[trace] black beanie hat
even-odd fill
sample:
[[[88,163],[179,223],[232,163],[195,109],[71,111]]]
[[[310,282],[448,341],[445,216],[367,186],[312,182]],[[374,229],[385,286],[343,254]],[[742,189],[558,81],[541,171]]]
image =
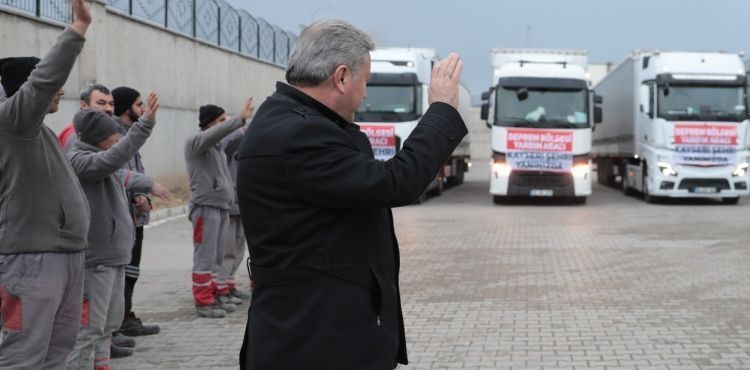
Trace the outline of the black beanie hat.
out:
[[[92,109],[86,109],[78,112],[74,117],[73,123],[80,140],[90,145],[96,145],[118,131],[119,129],[118,125],[113,118],[100,111]]]
[[[34,70],[41,59],[34,57],[16,57],[14,58],[10,58],[0,59],[0,82],[2,85],[6,96],[9,98],[14,95],[27,80],[33,70]]]
[[[114,111],[114,115],[118,117],[124,113],[133,106],[136,100],[141,94],[136,90],[128,87],[119,87],[112,90],[112,94],[115,106]]]
[[[224,109],[215,105],[209,104],[210,105],[201,106],[199,109],[199,127],[203,129],[209,124],[218,118],[225,113]]]

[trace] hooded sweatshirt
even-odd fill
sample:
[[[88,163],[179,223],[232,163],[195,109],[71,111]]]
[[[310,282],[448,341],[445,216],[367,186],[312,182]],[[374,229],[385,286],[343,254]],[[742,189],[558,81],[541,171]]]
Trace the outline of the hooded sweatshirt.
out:
[[[0,254],[52,252],[80,252],[86,248],[86,237],[89,227],[89,211],[84,193],[67,159],[61,150],[55,133],[42,123],[50,104],[65,82],[86,39],[68,27],[60,36],[56,43],[17,92],[7,99],[0,101]]]
[[[78,140],[68,154],[71,163],[82,185],[91,208],[91,225],[88,235],[89,247],[86,252],[85,263],[87,267],[103,266],[118,266],[127,265],[131,259],[132,247],[135,241],[135,227],[130,214],[130,203],[127,195],[123,177],[128,175],[122,168],[138,151],[150,135],[155,124],[143,116],[111,149],[105,150]],[[143,192],[148,192],[152,183],[144,181],[129,184],[131,188]]]
[[[231,209],[235,199],[235,186],[227,166],[227,157],[220,144],[221,140],[245,124],[244,120],[238,116],[229,120],[197,133],[188,138],[185,147],[185,158],[189,176],[191,192],[191,204],[198,206],[211,207],[227,210]]]

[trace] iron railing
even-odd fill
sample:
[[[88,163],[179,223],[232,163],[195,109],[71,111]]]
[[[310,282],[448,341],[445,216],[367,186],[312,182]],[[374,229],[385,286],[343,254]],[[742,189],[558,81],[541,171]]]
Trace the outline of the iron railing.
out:
[[[108,7],[119,12],[193,38],[252,57],[279,65],[286,65],[292,48],[296,40],[295,35],[269,23],[261,18],[256,18],[246,11],[236,9],[223,0],[107,0]],[[41,18],[67,23],[72,20],[72,12],[68,0],[0,0],[0,5]]]
[[[30,15],[49,20],[68,23],[72,20],[72,10],[69,4],[69,0],[0,0],[0,6],[8,7]]]
[[[296,40],[295,35],[271,24],[261,18],[256,18],[246,11],[236,9],[223,0],[107,0],[108,6],[113,9],[139,19],[161,26],[178,33],[259,59],[281,65],[286,65],[291,50]]]

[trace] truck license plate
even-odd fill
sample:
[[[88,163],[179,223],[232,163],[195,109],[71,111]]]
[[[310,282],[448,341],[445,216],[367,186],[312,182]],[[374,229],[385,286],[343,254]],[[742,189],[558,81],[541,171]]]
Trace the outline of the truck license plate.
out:
[[[530,196],[535,197],[551,197],[555,194],[553,190],[543,189],[532,189],[530,192]]]
[[[696,193],[716,193],[717,191],[718,190],[714,187],[696,187],[692,190]]]

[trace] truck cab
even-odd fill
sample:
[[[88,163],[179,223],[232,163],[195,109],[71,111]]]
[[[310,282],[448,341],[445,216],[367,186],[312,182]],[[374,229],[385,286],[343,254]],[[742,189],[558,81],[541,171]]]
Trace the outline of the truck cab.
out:
[[[437,61],[436,50],[424,48],[380,48],[371,52],[371,77],[367,85],[367,97],[355,113],[355,121],[370,140],[376,159],[386,161],[396,155],[429,107],[427,95],[433,67]],[[424,194],[441,195],[445,186],[463,183],[464,173],[469,170],[470,162],[469,140],[467,136],[446,163]],[[465,114],[471,101],[468,91],[461,85],[459,113]]]
[[[613,137],[628,137],[629,144],[616,151],[610,144],[601,146],[605,168],[619,162],[624,164],[620,174],[625,192],[640,191],[649,203],[662,197],[679,198],[717,198],[728,204],[736,204],[740,197],[750,195],[748,169],[750,158],[750,132],[748,125],[747,78],[743,63],[739,55],[721,52],[653,51],[636,51],[633,56],[598,85],[614,97],[612,102],[618,101],[618,96],[623,96],[623,106],[629,106],[628,110],[612,117],[619,129],[598,139],[604,144]],[[622,75],[629,82],[623,86],[618,75]]]
[[[579,203],[584,203],[591,192],[591,163],[590,159],[592,132],[595,122],[601,122],[601,110],[596,106],[601,100],[593,94],[587,72],[587,52],[570,50],[509,49],[494,49],[492,53],[493,83],[489,91],[483,94],[482,118],[491,130],[492,163],[490,177],[490,191],[496,204],[508,197],[568,197]]]

